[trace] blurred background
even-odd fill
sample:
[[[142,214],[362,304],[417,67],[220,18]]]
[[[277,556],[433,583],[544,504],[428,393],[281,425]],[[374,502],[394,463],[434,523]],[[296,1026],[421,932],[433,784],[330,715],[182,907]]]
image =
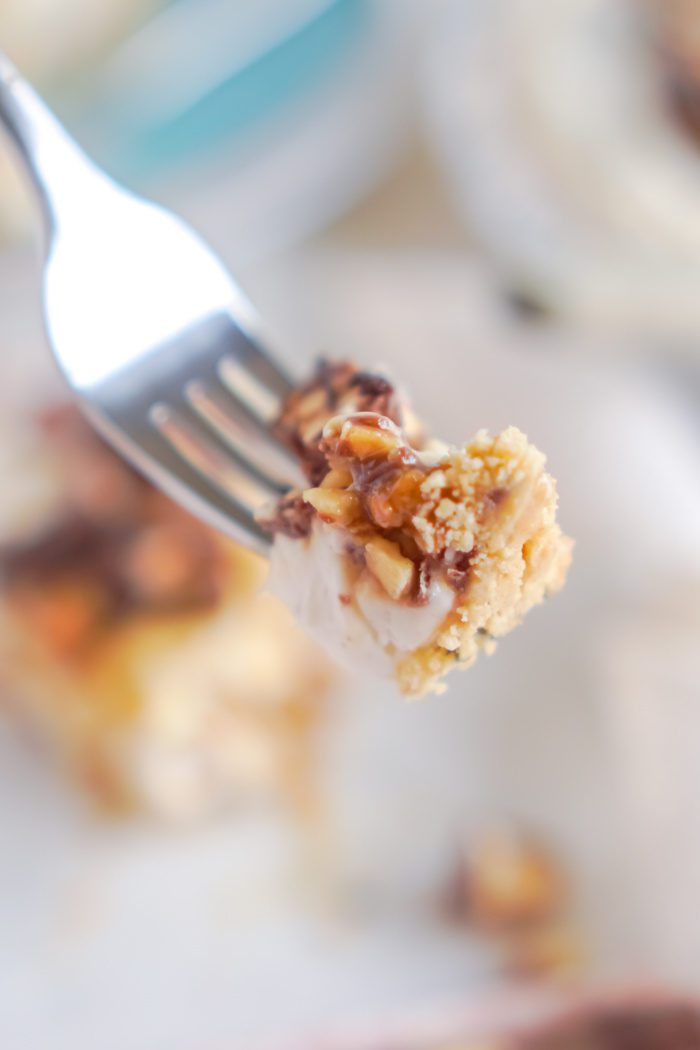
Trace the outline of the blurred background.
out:
[[[568,587],[437,699],[406,705],[390,686],[331,667],[260,588],[265,567],[188,519],[117,462],[67,408],[46,348],[39,315],[37,213],[3,141],[0,159],[0,1041],[7,1050],[189,1050],[307,1045],[313,1034],[449,1011],[492,990],[652,979],[695,990],[700,983],[700,371],[700,0],[87,0],[2,0],[0,45],[38,85],[78,138],[113,174],[185,215],[222,254],[275,334],[279,356],[301,377],[319,353],[391,369],[431,427],[450,440],[516,423],[547,454],[560,491],[562,526],[578,541]]]

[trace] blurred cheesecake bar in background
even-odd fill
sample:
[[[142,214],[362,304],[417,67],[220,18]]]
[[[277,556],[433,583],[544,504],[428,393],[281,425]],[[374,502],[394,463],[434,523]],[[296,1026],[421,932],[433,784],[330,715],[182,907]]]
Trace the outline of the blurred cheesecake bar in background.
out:
[[[415,1017],[412,1023],[398,1021],[370,1035],[306,1043],[315,1050],[409,1050],[700,1050],[700,1008],[695,1000],[654,988],[583,994],[520,986],[499,997],[485,995],[464,1006]]]
[[[274,535],[270,586],[329,648],[382,674],[394,675],[402,692],[411,697],[444,690],[441,680],[452,668],[469,668],[481,650],[492,651],[497,640],[514,628],[528,610],[564,585],[572,546],[556,522],[557,495],[554,479],[544,471],[545,458],[514,426],[493,437],[483,430],[461,448],[425,440],[396,389],[382,376],[357,370],[351,365],[322,363],[311,381],[290,396],[277,423],[280,436],[297,453],[311,487],[286,495],[263,521]]]
[[[668,91],[673,109],[686,129],[696,137],[700,137],[700,0],[651,0],[652,23],[663,65]]]
[[[144,808],[166,815],[187,816],[213,810],[252,794],[305,806],[311,791],[313,739],[329,677],[324,660],[272,597],[256,595],[265,573],[264,563],[201,525],[137,475],[104,445],[73,408],[60,408],[43,413],[30,450],[14,458],[4,449],[2,541],[0,551],[0,702],[54,751],[98,801],[111,809]]]

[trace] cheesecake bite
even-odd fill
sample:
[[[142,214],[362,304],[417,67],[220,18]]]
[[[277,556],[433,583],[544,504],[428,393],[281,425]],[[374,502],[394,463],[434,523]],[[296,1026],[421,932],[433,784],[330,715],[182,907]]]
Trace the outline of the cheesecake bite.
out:
[[[572,548],[556,522],[556,485],[545,469],[545,458],[514,426],[495,436],[482,431],[460,448],[427,441],[400,397],[387,380],[343,365],[323,365],[311,382],[290,397],[282,412],[277,431],[298,454],[309,478],[309,488],[286,494],[274,509],[261,517],[274,536],[270,584],[301,620],[337,654],[394,677],[403,693],[412,697],[444,689],[441,679],[451,668],[469,668],[481,650],[492,651],[497,640],[518,624],[526,611],[563,586]]]

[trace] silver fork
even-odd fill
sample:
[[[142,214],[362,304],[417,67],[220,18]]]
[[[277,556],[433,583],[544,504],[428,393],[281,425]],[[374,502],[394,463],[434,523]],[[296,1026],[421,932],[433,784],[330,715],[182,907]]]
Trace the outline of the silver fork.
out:
[[[257,510],[298,478],[297,464],[272,436],[269,426],[292,383],[264,348],[260,323],[243,294],[209,247],[179,218],[117,185],[88,158],[14,66],[0,52],[0,122],[12,137],[41,203],[45,229],[44,312],[46,331],[57,363],[92,423],[138,470],[186,508],[237,541],[266,554],[270,539],[254,518]]]

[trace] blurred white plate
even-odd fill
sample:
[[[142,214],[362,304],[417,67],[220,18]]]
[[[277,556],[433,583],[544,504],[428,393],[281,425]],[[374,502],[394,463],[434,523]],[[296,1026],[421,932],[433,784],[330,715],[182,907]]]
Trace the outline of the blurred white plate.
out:
[[[460,0],[447,6],[428,65],[427,102],[432,138],[464,220],[503,267],[514,286],[577,321],[620,334],[684,341],[700,334],[698,275],[700,264],[700,150],[676,128],[666,105],[660,75],[653,63],[637,3],[602,0]]]

